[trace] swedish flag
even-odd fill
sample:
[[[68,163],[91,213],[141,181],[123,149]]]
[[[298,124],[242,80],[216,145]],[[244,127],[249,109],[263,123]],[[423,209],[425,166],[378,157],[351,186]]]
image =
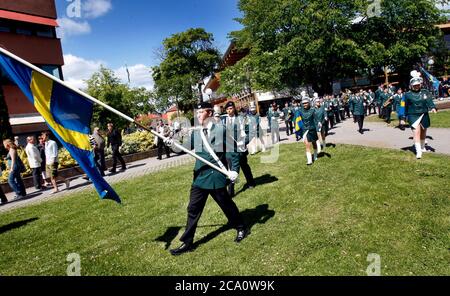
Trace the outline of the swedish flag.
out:
[[[0,65],[8,75],[17,85],[45,120],[49,128],[58,139],[69,152],[92,181],[101,198],[114,200],[120,203],[120,198],[112,188],[103,178],[97,168],[94,161],[94,154],[89,139],[90,127],[93,111],[93,103],[65,86],[36,71],[24,64],[1,53],[0,54]]]
[[[295,132],[298,137],[302,137],[303,135],[303,130],[304,124],[302,119],[302,115],[300,111],[298,110],[297,110],[294,117],[295,119]]]
[[[432,87],[434,91],[438,92],[439,90],[440,82],[437,78],[432,75],[422,67],[420,67],[420,69],[421,71],[428,80]]]
[[[405,112],[406,111],[405,108],[406,104],[405,99],[405,94],[403,94],[403,95],[400,102],[400,106],[398,112],[398,116],[400,117],[404,117],[406,115]]]

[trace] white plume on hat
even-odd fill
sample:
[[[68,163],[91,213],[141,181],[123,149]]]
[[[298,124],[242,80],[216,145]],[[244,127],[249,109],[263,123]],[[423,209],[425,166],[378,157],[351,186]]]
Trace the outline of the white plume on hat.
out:
[[[313,95],[316,100],[319,96],[318,93],[315,92]]]
[[[416,70],[414,70],[410,72],[411,77],[413,78],[417,78],[421,77],[421,73]]]

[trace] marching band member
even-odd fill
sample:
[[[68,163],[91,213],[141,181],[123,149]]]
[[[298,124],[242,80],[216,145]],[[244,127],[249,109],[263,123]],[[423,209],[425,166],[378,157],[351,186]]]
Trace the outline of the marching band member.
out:
[[[307,165],[313,165],[313,156],[311,152],[311,147],[315,148],[314,149],[314,161],[317,160],[317,142],[318,138],[316,128],[317,124],[315,114],[315,109],[311,107],[310,99],[305,97],[302,101],[302,108],[301,110],[304,128],[303,140],[304,140],[306,148]]]
[[[425,143],[427,129],[430,125],[429,111],[437,114],[437,110],[433,102],[433,98],[431,94],[428,90],[422,89],[423,79],[418,71],[412,71],[410,76],[414,77],[410,81],[410,91],[406,93],[405,98],[406,115],[409,123],[410,123],[413,133],[417,159],[422,159],[422,152],[426,152]]]
[[[197,159],[194,169],[194,178],[190,193],[190,199],[188,207],[187,223],[185,231],[179,240],[183,243],[177,248],[169,250],[172,255],[179,255],[194,250],[194,237],[198,223],[209,195],[211,195],[227,217],[229,224],[237,230],[235,242],[239,243],[248,235],[248,231],[236,205],[228,194],[226,187],[228,181],[226,175],[211,168]],[[213,108],[210,103],[205,102],[198,105],[197,118],[201,128],[193,131],[191,143],[194,145],[195,153],[212,163],[216,163],[223,167],[226,160],[225,144],[223,140],[225,135],[225,130],[222,124],[215,124],[211,117],[213,116]],[[231,155],[230,177],[231,181],[237,180],[238,174],[239,160],[238,155]]]
[[[395,109],[398,117],[399,123],[399,129],[404,130],[405,130],[404,126],[405,122],[404,119],[404,114],[401,114],[401,107],[403,95],[403,92],[401,88],[399,88],[393,98],[394,102]]]
[[[325,129],[325,109],[323,105],[321,103],[321,99],[317,98],[315,101],[315,110],[316,128],[318,139],[316,142],[317,146],[317,153],[321,154],[321,151],[325,148],[326,144],[326,139],[325,141],[326,136]]]

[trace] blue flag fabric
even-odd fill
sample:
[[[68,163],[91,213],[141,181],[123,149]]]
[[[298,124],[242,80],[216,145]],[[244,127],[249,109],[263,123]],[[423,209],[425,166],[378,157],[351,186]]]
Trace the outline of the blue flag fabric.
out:
[[[406,116],[406,112],[405,108],[406,104],[405,99],[405,94],[403,94],[401,100],[398,112],[398,116],[401,117],[402,117]]]
[[[294,118],[295,130],[296,136],[301,137],[303,136],[303,130],[304,124],[302,118],[302,114],[300,110],[296,110],[294,114]]]
[[[440,82],[437,78],[432,75],[422,67],[420,69],[421,71],[430,83],[433,88],[434,91],[438,93],[440,84]]]
[[[97,168],[94,159],[94,154],[89,140],[90,126],[93,110],[93,103],[77,93],[21,63],[1,53],[0,54],[0,66],[17,85],[45,120],[49,128],[80,166],[91,180],[102,199],[110,199],[120,203],[121,201],[118,195],[104,179]]]

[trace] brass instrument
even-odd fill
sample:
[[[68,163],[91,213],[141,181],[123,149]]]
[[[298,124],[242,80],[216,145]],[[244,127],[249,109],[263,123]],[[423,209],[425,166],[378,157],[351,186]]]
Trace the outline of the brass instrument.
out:
[[[394,97],[395,96],[391,96],[391,98],[390,96],[383,105],[384,108],[388,107],[391,103],[392,104]]]

